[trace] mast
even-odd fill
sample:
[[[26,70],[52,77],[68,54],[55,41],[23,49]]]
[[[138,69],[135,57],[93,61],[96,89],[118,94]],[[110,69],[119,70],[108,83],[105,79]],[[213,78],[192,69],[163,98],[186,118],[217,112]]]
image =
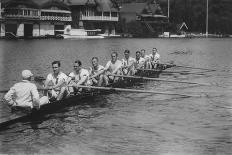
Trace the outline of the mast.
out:
[[[170,15],[170,0],[168,0],[168,19]]]
[[[206,37],[208,37],[208,0],[207,1],[207,5],[206,8],[207,6],[206,11]]]

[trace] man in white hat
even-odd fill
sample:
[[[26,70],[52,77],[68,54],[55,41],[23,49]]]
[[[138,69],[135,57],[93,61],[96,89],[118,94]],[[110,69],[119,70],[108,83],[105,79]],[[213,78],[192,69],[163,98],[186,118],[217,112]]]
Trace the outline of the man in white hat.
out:
[[[35,84],[31,82],[33,75],[30,70],[23,70],[22,73],[22,81],[17,83],[12,87],[10,89],[6,94],[4,97],[5,100],[8,104],[9,105],[13,107],[21,107],[27,109],[37,108],[37,109],[42,105],[48,103],[48,99],[45,95],[41,98],[39,98],[39,93]]]

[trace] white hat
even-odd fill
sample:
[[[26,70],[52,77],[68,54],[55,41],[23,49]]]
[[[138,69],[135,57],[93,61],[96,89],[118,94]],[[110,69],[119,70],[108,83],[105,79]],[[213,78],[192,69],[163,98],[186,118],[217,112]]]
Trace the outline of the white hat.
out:
[[[29,77],[33,76],[32,72],[29,70],[23,70],[22,72],[22,76],[24,79],[31,78]]]

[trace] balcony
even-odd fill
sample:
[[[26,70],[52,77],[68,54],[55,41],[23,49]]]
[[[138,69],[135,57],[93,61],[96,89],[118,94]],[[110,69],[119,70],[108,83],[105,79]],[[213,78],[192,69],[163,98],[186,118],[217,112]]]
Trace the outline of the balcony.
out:
[[[114,21],[116,22],[120,19],[118,17],[106,16],[89,16],[81,15],[80,18],[80,20],[97,21]]]
[[[66,22],[71,21],[72,21],[72,18],[71,17],[67,17],[53,16],[42,16],[41,15],[40,20],[46,21],[50,20],[48,21],[68,21]]]
[[[41,20],[45,21],[43,20],[58,21],[64,21],[68,22],[72,21],[71,13],[70,11],[62,10],[48,10],[42,9],[41,12],[40,20]]]
[[[68,22],[72,21],[71,13],[70,11],[62,10],[47,10],[43,9],[41,10],[37,9],[23,8],[9,8],[11,9],[6,9],[4,12],[3,17],[7,18],[18,19],[38,20],[47,21],[63,21]]]
[[[10,8],[12,9],[6,9],[3,14],[4,17],[7,18],[22,19],[32,19],[39,20],[39,16],[40,14],[39,10],[35,9],[21,8],[23,9],[14,8]]]

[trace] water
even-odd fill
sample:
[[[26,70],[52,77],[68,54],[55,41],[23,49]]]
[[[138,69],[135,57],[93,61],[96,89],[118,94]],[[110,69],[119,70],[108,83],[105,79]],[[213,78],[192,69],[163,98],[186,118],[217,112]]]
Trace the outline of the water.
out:
[[[105,39],[101,40],[38,40],[0,41],[0,72],[1,70],[0,79],[1,89],[7,89],[20,79],[20,73],[22,69],[31,69],[35,75],[46,76],[51,70],[51,62],[55,60],[61,60],[62,69],[67,73],[72,71],[72,62],[77,58],[82,60],[84,68],[90,66],[90,58],[94,56],[98,56],[101,64],[105,64],[110,58],[111,51],[118,51],[121,59],[125,49],[131,50],[132,55],[135,55],[136,50],[144,48],[149,53],[154,46],[159,49],[163,62],[173,61],[177,64],[187,66],[216,69],[218,71],[210,72],[204,72],[204,75],[183,75],[179,74],[161,75],[161,77],[179,80],[189,80],[189,81],[210,83],[213,86],[194,86],[186,84],[171,83],[148,81],[143,83],[135,88],[175,93],[181,93],[197,95],[202,95],[198,98],[185,98],[178,96],[172,96],[148,94],[122,93],[118,92],[109,95],[105,95],[83,101],[77,101],[79,105],[65,108],[53,114],[47,115],[42,118],[36,123],[24,122],[20,122],[10,126],[8,130],[0,132],[1,145],[0,146],[0,153],[15,154],[31,154],[35,153],[42,154],[77,154],[90,155],[121,154],[129,155],[133,154],[182,155],[228,155],[232,153],[232,99],[231,95],[232,91],[232,73],[231,68],[232,50],[231,39]],[[2,102],[0,109],[1,118],[7,115],[7,108]],[[171,68],[170,71],[183,70],[188,70],[183,68]],[[201,70],[190,70],[193,72],[198,72]]]

